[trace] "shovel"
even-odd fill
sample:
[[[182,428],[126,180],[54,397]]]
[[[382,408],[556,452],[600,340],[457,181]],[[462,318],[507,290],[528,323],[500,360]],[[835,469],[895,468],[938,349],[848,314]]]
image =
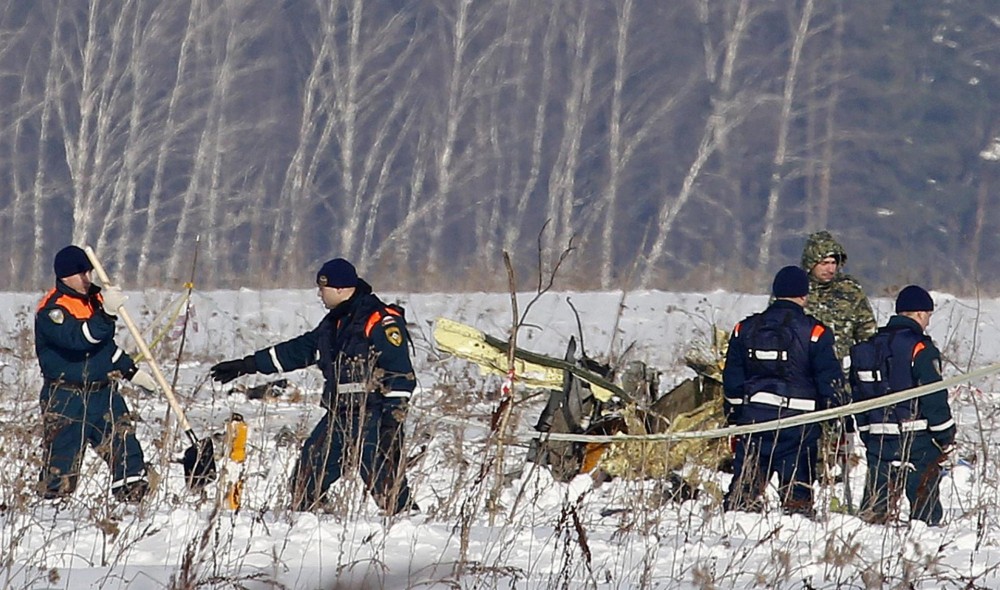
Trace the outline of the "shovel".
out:
[[[199,491],[216,479],[216,469],[213,446],[211,438],[199,439],[195,434],[164,375],[150,351],[139,330],[123,305],[116,310],[124,322],[151,368],[156,381],[162,389],[172,410],[176,415],[181,426],[192,444],[185,451],[182,459],[187,486],[193,491]],[[103,284],[111,284],[109,277],[91,247],[87,245],[84,249]]]

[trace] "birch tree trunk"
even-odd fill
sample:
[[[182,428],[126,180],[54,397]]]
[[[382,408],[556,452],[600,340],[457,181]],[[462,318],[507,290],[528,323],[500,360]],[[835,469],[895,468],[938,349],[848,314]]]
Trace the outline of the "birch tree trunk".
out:
[[[505,225],[503,233],[503,250],[509,252],[518,252],[529,206],[540,181],[543,162],[543,146],[548,126],[548,106],[553,89],[553,75],[554,47],[562,22],[560,18],[562,0],[552,0],[548,3],[549,8],[544,35],[539,48],[541,64],[541,69],[538,82],[539,88],[530,129],[530,164],[513,206],[513,213]],[[520,64],[527,69],[531,54],[529,48],[525,48],[521,54]],[[529,96],[526,90],[519,93],[527,101]],[[528,80],[521,80],[522,84],[526,85]]]
[[[188,15],[182,31],[177,58],[176,73],[169,88],[169,96],[162,127],[162,134],[156,150],[156,159],[146,213],[146,222],[138,252],[137,276],[145,278],[149,272],[150,260],[150,253],[153,249],[154,239],[160,236],[160,209],[167,198],[165,194],[165,180],[167,165],[173,149],[178,127],[183,116],[179,111],[180,101],[190,90],[187,84],[188,65],[194,41],[194,37],[199,18],[199,0],[191,0],[189,4]]]
[[[729,132],[743,121],[756,106],[756,99],[745,99],[742,92],[729,95],[741,46],[749,26],[758,13],[750,9],[749,0],[740,0],[736,13],[727,27],[722,71],[718,78],[723,99],[712,102],[712,111],[706,120],[697,149],[681,183],[681,187],[675,199],[664,198],[654,226],[655,237],[642,268],[640,286],[645,287],[651,283],[659,265],[666,253],[667,240],[680,213],[691,197],[695,184],[708,160],[720,146],[726,143]],[[714,61],[714,52],[706,51],[706,60]],[[707,71],[714,72],[712,65],[706,64]],[[709,5],[704,4],[702,9],[707,10]]]
[[[792,121],[793,114],[792,110],[793,106],[802,50],[809,33],[813,10],[814,0],[805,0],[798,26],[794,34],[788,68],[786,73],[780,111],[777,144],[773,161],[770,187],[762,234],[758,269],[763,272],[769,271],[770,265],[771,250],[777,223],[777,213],[781,190],[784,184],[785,170],[788,158],[789,129]]]
[[[562,136],[548,184],[548,195],[547,218],[553,221],[553,232],[543,235],[543,250],[551,256],[556,256],[566,247],[574,233],[575,207],[577,202],[575,181],[581,155],[583,130],[589,114],[589,107],[597,58],[588,48],[590,2],[584,2],[575,22],[569,30],[576,34],[567,41],[572,42],[569,58],[569,87],[563,99],[563,113]]]
[[[840,94],[843,65],[843,41],[845,25],[845,18],[842,1],[838,0],[835,3],[834,29],[832,49],[832,64],[830,70],[830,86],[828,98],[825,105],[824,137],[819,177],[817,203],[813,228],[817,230],[828,227],[837,134],[837,111]]]

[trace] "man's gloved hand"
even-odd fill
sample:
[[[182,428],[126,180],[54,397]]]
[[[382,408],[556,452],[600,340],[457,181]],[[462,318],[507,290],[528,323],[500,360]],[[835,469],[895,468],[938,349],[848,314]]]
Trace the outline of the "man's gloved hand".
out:
[[[210,373],[213,380],[223,383],[227,383],[242,375],[253,373],[257,372],[256,364],[253,355],[249,355],[242,359],[226,361],[221,362],[211,367]]]
[[[841,433],[841,437],[838,443],[837,450],[837,454],[838,458],[850,457],[855,454],[856,443],[855,442],[856,436],[853,430],[849,432],[846,431]]]
[[[137,370],[130,379],[131,383],[147,391],[151,392],[156,391],[158,384],[152,375],[142,370]]]
[[[942,464],[946,463],[949,459],[956,446],[952,441],[932,439],[933,444],[937,447],[941,454],[938,460],[938,463]]]
[[[117,285],[107,285],[102,288],[100,293],[103,300],[103,310],[110,315],[117,315],[119,307],[121,307],[128,298]]]

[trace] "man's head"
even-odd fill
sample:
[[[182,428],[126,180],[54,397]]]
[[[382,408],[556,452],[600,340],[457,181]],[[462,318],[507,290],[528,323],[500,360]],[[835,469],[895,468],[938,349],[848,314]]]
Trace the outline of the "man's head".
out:
[[[895,309],[896,313],[910,318],[917,322],[924,330],[928,327],[934,308],[934,303],[932,297],[926,290],[919,286],[915,285],[909,285],[900,291],[896,298]]]
[[[821,283],[827,283],[833,280],[847,259],[846,251],[833,237],[828,231],[821,231],[811,234],[808,238],[802,257],[802,267],[817,281]]]
[[[800,305],[804,305],[809,291],[809,279],[807,273],[797,266],[786,266],[779,270],[775,276],[772,285],[772,295],[777,299],[785,299],[793,301]]]
[[[84,250],[74,245],[63,247],[55,256],[53,266],[56,278],[60,280],[75,291],[82,294],[87,294],[91,285],[90,272],[93,266]]]
[[[319,295],[327,309],[332,309],[350,298],[354,293],[359,281],[356,269],[350,262],[341,258],[337,258],[325,262],[317,274],[316,281],[319,288]]]
[[[811,269],[810,273],[815,279],[821,283],[829,283],[836,275],[841,262],[841,258],[833,253],[819,260]]]

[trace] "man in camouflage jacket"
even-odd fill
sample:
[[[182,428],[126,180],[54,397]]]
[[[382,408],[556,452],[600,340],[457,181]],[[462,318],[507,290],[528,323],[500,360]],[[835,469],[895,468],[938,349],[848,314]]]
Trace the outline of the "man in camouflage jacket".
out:
[[[803,250],[801,266],[809,274],[810,288],[805,310],[833,331],[835,342],[835,352],[837,359],[843,362],[853,345],[866,340],[875,334],[877,325],[871,305],[860,284],[853,277],[841,272],[847,259],[846,249],[827,231],[819,231],[810,235]],[[842,438],[841,432],[854,430],[853,419],[848,419],[838,428],[825,427],[820,460],[823,467],[820,472],[828,483],[834,479],[833,466],[840,462],[845,462],[851,453],[848,437]],[[849,403],[850,391],[841,391],[839,403]],[[846,470],[841,476],[846,476]]]
[[[846,251],[828,231],[820,231],[809,235],[802,254],[802,267],[810,276],[810,291],[805,312],[816,318],[833,331],[835,339],[835,350],[837,358],[841,360],[848,355],[850,347],[871,337],[876,331],[877,326],[871,305],[860,284],[851,276],[841,272],[847,258]]]

